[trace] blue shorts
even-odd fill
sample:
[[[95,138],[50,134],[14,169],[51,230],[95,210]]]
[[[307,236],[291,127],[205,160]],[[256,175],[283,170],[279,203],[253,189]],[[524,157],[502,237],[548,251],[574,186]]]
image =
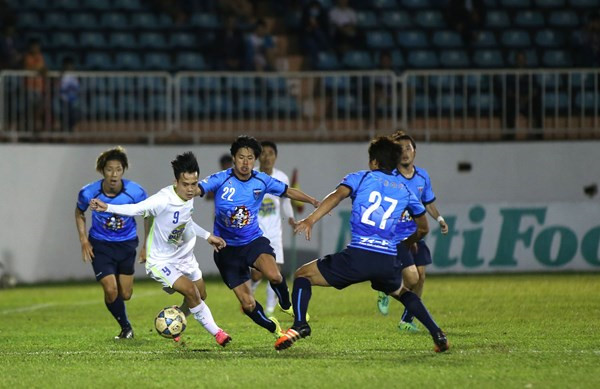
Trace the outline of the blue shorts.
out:
[[[371,281],[371,287],[376,290],[384,292],[388,294],[399,289],[402,283],[402,269],[400,261],[394,256],[370,251],[351,247],[349,247],[338,253],[327,255],[317,261],[318,268],[328,284],[338,289],[342,289],[350,285],[366,281]]]
[[[264,237],[260,237],[243,246],[227,246],[218,252],[214,252],[214,260],[224,282],[230,289],[237,287],[250,279],[250,269],[261,254],[268,254],[276,258],[273,249],[270,245],[270,241]]]
[[[94,254],[92,265],[97,282],[98,281],[108,275],[133,275],[134,271],[136,255],[136,249],[138,245],[138,239],[123,241],[105,241],[99,240],[89,237],[88,239],[92,246]]]
[[[432,260],[429,248],[427,246],[423,240],[417,242],[417,251],[416,253],[408,249],[404,243],[397,244],[397,258],[402,263],[402,269],[412,265],[421,266],[426,266],[432,263]]]

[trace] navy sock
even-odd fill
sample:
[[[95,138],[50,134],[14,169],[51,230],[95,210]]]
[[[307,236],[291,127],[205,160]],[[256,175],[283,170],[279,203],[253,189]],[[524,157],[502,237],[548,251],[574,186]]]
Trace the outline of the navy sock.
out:
[[[271,332],[275,332],[276,326],[274,322],[267,318],[260,303],[256,300],[254,310],[250,312],[244,311],[244,313],[252,319],[255,323]]]
[[[301,277],[295,279],[293,286],[292,298],[293,302],[293,308],[295,317],[294,326],[297,327],[307,324],[306,318],[306,314],[308,307],[309,301],[311,297],[312,291],[310,282],[307,278]]]
[[[126,312],[125,304],[123,300],[120,296],[116,296],[118,297],[111,303],[105,303],[106,307],[117,321],[121,327],[123,329],[127,328],[131,328],[130,322],[128,320]]]
[[[400,302],[405,306],[409,313],[413,315],[428,329],[431,334],[435,334],[436,332],[440,331],[440,329],[435,322],[418,296],[414,293],[409,291],[410,292],[406,292],[400,296]]]
[[[284,309],[288,309],[291,305],[288,286],[285,277],[282,277],[282,282],[278,284],[273,284],[275,283],[269,282],[271,287],[277,296],[279,301],[280,306]]]
[[[407,308],[406,307],[401,317],[401,320],[404,322],[408,323],[412,323],[413,319],[414,319],[414,315],[413,315],[409,312]]]

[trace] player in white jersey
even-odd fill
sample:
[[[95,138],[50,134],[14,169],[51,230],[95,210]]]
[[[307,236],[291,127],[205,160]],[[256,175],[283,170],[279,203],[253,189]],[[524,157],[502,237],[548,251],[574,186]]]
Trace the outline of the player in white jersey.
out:
[[[282,219],[281,212],[282,210],[289,225],[293,226],[295,222],[293,210],[290,199],[286,197],[282,198],[268,194],[266,194],[261,204],[259,215],[259,225],[264,237],[270,240],[270,244],[274,251],[276,262],[280,271],[284,261],[282,237],[283,233],[282,228]],[[278,153],[276,143],[269,141],[261,141],[262,151],[259,157],[261,171],[275,178],[289,186],[289,179],[287,175],[274,167]],[[266,286],[267,298],[265,312],[268,316],[273,314],[277,302],[275,293],[269,285]],[[254,269],[252,271],[252,290],[255,291],[262,277],[261,273]]]
[[[164,289],[169,293],[176,291],[185,297],[181,309],[187,314],[192,314],[216,340],[219,345],[224,346],[231,341],[231,337],[216,324],[206,303],[206,289],[202,274],[193,252],[197,235],[207,240],[217,251],[226,245],[225,240],[213,235],[192,221],[193,200],[198,184],[199,166],[193,153],[188,152],[178,156],[171,162],[176,180],[175,185],[166,187],[147,199],[136,204],[120,205],[106,204],[98,199],[91,200],[90,206],[94,211],[109,212],[124,215],[144,215],[153,218],[147,244],[146,272],[154,279],[163,284]]]

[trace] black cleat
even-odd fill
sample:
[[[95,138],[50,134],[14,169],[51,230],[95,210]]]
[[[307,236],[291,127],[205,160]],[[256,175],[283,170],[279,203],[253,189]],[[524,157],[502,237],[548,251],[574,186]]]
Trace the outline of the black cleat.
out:
[[[311,328],[307,323],[299,327],[293,327],[287,330],[285,334],[278,339],[275,344],[275,350],[282,350],[286,349],[290,347],[298,340],[307,337],[311,335]]]
[[[435,346],[434,348],[435,352],[442,352],[447,351],[450,347],[450,345],[445,334],[442,330],[441,330],[432,335]]]
[[[134,337],[134,333],[132,328],[131,327],[122,329],[119,335],[115,336],[114,340],[127,339],[133,339]]]

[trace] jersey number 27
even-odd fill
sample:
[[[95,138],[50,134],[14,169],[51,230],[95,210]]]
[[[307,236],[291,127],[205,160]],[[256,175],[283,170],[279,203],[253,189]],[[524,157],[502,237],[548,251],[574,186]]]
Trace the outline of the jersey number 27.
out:
[[[381,229],[385,229],[386,222],[392,214],[396,207],[398,202],[398,200],[386,196],[382,197],[381,193],[376,191],[372,191],[369,196],[369,202],[372,204],[366,209],[361,218],[361,222],[371,226],[375,226],[376,222],[370,219],[371,215],[381,206],[382,200],[391,204],[389,206],[385,211],[380,222],[378,227]]]

